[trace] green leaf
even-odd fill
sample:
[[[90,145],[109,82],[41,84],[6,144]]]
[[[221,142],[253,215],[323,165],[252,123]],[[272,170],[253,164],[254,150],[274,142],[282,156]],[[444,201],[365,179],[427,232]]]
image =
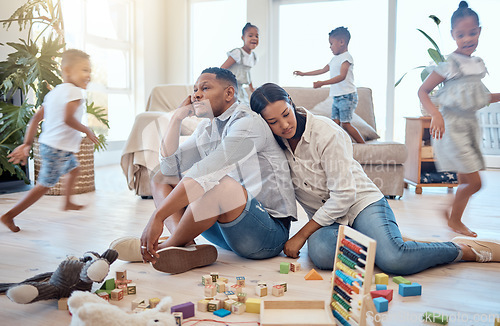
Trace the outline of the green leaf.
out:
[[[11,175],[15,175],[20,179],[22,180],[27,184],[31,183],[30,182],[25,173],[20,167],[19,165],[15,165],[9,162],[7,156],[14,147],[15,146],[11,146],[0,144],[0,176],[5,171],[10,172]]]
[[[439,29],[439,26],[441,22],[441,21],[438,17],[434,15],[430,15],[429,18],[431,18],[438,27]]]
[[[107,146],[107,142],[105,136],[101,134],[97,136],[99,140],[99,142],[98,144],[94,144],[94,150],[97,151],[106,150]]]
[[[109,120],[107,119],[107,115],[106,111],[103,107],[97,106],[96,107],[93,101],[92,103],[88,104],[87,102],[87,113],[93,115],[99,122],[103,124],[109,129]]]
[[[429,71],[427,69],[423,69],[421,73],[421,78],[422,82],[430,75]]]
[[[444,61],[444,59],[435,49],[429,48],[428,51],[428,53],[435,63],[438,64]]]
[[[444,57],[443,57],[439,48],[436,42],[426,33],[422,30],[420,29],[416,29],[420,32],[429,40],[441,57],[442,59],[442,61],[444,61]]]
[[[396,87],[400,84],[402,80],[408,73],[407,71],[395,84],[394,87]],[[414,68],[411,70],[426,68],[426,66],[419,66]]]

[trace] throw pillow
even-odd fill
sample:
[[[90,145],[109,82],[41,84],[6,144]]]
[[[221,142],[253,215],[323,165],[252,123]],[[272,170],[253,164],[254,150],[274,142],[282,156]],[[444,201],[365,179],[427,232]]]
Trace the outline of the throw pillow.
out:
[[[373,127],[372,127],[365,121],[359,116],[355,113],[353,113],[353,117],[351,123],[359,132],[365,141],[378,139],[381,137],[377,133]],[[331,118],[331,111],[333,102],[333,98],[329,96],[323,101],[314,106],[310,111],[312,114],[319,115]]]

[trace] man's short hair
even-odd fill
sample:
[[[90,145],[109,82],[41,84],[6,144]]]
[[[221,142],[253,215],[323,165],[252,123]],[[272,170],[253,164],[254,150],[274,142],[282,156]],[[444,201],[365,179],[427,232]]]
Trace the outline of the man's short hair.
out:
[[[238,91],[238,86],[237,81],[235,76],[230,70],[222,68],[216,67],[211,67],[204,69],[201,74],[208,73],[215,74],[216,78],[217,79],[227,81],[230,85],[234,87],[236,94]]]
[[[329,35],[330,38],[342,39],[348,45],[351,37],[350,33],[347,28],[342,26],[335,29],[330,32]]]
[[[62,57],[61,66],[71,66],[83,59],[88,60],[90,60],[90,56],[86,53],[83,51],[76,49],[68,49],[62,53]]]

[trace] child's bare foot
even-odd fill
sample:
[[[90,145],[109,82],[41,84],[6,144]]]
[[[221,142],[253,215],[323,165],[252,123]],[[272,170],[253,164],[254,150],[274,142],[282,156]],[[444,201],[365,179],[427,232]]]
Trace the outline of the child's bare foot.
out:
[[[473,237],[477,237],[477,233],[476,233],[471,230],[464,224],[460,221],[456,222],[450,218],[451,213],[449,209],[444,210],[444,215],[446,219],[448,225],[454,232],[468,236]]]
[[[67,210],[80,210],[84,208],[86,206],[82,205],[78,205],[70,202],[71,203],[66,203],[65,207],[64,208],[65,212]]]
[[[13,218],[9,218],[5,215],[4,214],[1,218],[1,222],[5,225],[13,232],[19,232],[20,230],[20,228],[14,224],[16,223],[13,222]]]

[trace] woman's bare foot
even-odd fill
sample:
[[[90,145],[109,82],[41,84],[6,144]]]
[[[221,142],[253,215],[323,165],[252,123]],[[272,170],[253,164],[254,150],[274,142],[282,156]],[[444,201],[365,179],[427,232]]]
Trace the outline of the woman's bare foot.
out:
[[[80,210],[84,208],[86,206],[82,205],[78,205],[70,202],[71,203],[66,203],[65,207],[64,208],[65,212],[67,210]]]
[[[476,233],[471,230],[464,224],[459,220],[458,222],[455,221],[450,218],[450,211],[445,209],[444,213],[448,226],[455,232],[461,234],[472,237],[477,237],[477,233]]]
[[[16,223],[13,222],[13,218],[9,218],[5,215],[4,214],[1,218],[1,222],[5,225],[13,232],[19,232],[20,230],[20,228],[14,224]]]

